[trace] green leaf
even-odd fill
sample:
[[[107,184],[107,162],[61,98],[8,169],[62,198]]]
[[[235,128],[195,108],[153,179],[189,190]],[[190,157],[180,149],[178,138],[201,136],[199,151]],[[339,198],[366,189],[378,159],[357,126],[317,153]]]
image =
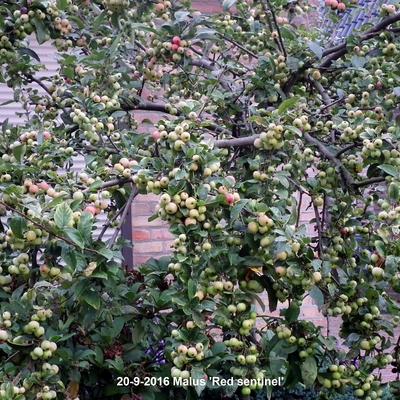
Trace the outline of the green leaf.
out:
[[[280,105],[278,109],[278,113],[281,114],[282,114],[286,113],[289,109],[294,108],[295,105],[299,102],[300,98],[301,97],[295,96],[294,96],[283,101]]]
[[[308,42],[308,46],[311,51],[316,55],[318,59],[320,59],[322,58],[324,49],[318,44],[315,42]]]
[[[201,394],[206,387],[205,374],[203,369],[202,368],[194,367],[191,371],[191,377],[194,381],[203,382],[200,380],[204,380],[204,384],[201,384],[195,385],[195,389],[198,396],[200,397]]]
[[[361,68],[365,65],[366,61],[367,61],[365,57],[362,57],[354,55],[351,59],[352,66],[356,68]]]
[[[67,8],[68,4],[68,0],[57,0],[57,8],[61,10],[65,10]]]
[[[239,217],[242,211],[246,206],[248,204],[249,200],[240,200],[236,205],[232,207],[231,212],[231,222],[232,222],[236,221]]]
[[[67,203],[63,202],[56,207],[56,210],[54,215],[54,219],[55,223],[58,228],[63,229],[66,227],[70,227],[72,225],[73,221],[73,212]]]
[[[13,154],[17,161],[17,162],[22,163],[23,158],[26,152],[26,145],[24,144],[17,146],[13,148]]]
[[[82,249],[85,247],[85,239],[82,235],[77,229],[69,227],[67,227],[63,229],[69,239],[75,244]]]
[[[282,311],[282,314],[285,318],[288,323],[291,323],[297,320],[300,313],[300,309],[299,305],[295,302],[293,302],[290,306],[290,307]]]
[[[314,286],[309,292],[309,293],[311,297],[314,301],[318,308],[319,309],[321,308],[324,303],[324,297],[322,291],[316,286]]]
[[[211,349],[212,353],[214,356],[225,352],[226,350],[226,345],[224,343],[218,342],[214,344]]]
[[[223,1],[222,5],[225,11],[229,10],[231,7],[235,5],[237,0],[223,0]]]
[[[377,167],[389,175],[396,177],[399,176],[399,169],[391,165],[387,164],[382,164],[384,165],[380,165]]]
[[[97,310],[100,308],[101,300],[99,294],[93,291],[85,291],[81,297],[84,301],[92,307]]]
[[[92,232],[93,224],[93,215],[87,212],[83,212],[81,216],[77,227],[78,230],[85,242],[86,243],[90,241]]]
[[[189,299],[193,299],[195,295],[196,291],[196,283],[191,279],[190,278],[187,284],[188,290],[188,295]]]
[[[11,229],[13,233],[17,238],[22,239],[23,237],[24,232],[27,228],[27,223],[25,219],[21,217],[17,216],[17,217],[12,218],[9,223]]]
[[[302,363],[301,372],[303,383],[308,387],[309,387],[313,385],[317,377],[318,371],[317,365],[316,361],[314,357],[309,357],[305,359],[306,360]]]
[[[31,22],[35,27],[36,38],[39,44],[42,44],[47,41],[49,37],[49,33],[46,26],[43,21],[38,18],[35,17],[31,19]]]

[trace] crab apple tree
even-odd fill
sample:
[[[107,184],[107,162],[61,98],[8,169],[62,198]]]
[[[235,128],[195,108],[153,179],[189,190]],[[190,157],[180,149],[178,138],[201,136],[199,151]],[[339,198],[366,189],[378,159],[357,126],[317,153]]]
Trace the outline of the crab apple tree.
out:
[[[282,378],[287,388],[301,385],[315,389],[320,399],[330,399],[347,390],[362,400],[383,399],[382,370],[392,372],[394,379],[389,385],[395,399],[399,395],[400,341],[395,332],[400,320],[398,297],[400,290],[400,222],[399,29],[400,13],[396,4],[382,5],[380,19],[332,47],[325,32],[295,26],[294,15],[314,12],[308,2],[246,0],[224,1],[221,13],[203,14],[185,0],[3,0],[0,5],[0,82],[12,89],[23,110],[18,126],[2,120],[0,152],[0,399],[142,399],[249,397],[266,390],[263,378]],[[121,227],[137,194],[158,194],[159,204],[151,218],[165,221],[174,237],[170,255],[129,270],[123,268]],[[341,320],[338,338],[299,315],[305,298],[311,297],[323,316]],[[54,75],[43,78],[43,64],[31,45],[33,38],[40,44],[52,43],[60,65]],[[209,377],[254,379],[244,386],[210,387]],[[358,7],[357,2],[325,2],[334,20],[348,7]],[[151,134],[142,134],[140,115],[150,111],[154,118]],[[301,223],[305,208],[314,213],[310,223]],[[205,380],[203,385],[184,384],[189,378]],[[85,166],[78,171],[73,167],[83,160]],[[152,386],[141,384],[150,377]]]

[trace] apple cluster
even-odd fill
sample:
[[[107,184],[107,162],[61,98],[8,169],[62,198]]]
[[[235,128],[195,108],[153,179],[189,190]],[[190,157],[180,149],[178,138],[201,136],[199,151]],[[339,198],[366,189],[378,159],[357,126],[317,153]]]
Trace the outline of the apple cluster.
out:
[[[346,4],[343,2],[336,0],[325,0],[325,5],[333,10],[336,10],[340,12],[344,12],[346,9]]]
[[[190,196],[187,192],[182,192],[171,197],[168,193],[164,193],[160,198],[158,214],[162,219],[172,221],[182,221],[185,226],[194,225],[198,224],[200,222],[205,222],[207,209],[204,201],[199,201],[195,198]],[[204,243],[202,247],[204,251],[209,251],[211,245]]]
[[[57,350],[57,346],[55,342],[47,341],[49,340],[45,340],[41,342],[40,346],[35,347],[30,353],[32,360],[36,360],[40,359],[47,360],[52,357],[54,352]]]

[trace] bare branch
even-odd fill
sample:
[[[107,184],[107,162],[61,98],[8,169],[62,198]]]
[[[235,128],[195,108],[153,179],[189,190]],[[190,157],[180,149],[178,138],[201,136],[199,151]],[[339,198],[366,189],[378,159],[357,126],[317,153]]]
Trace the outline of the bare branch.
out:
[[[218,140],[214,142],[214,146],[219,148],[240,147],[253,146],[254,144],[255,139],[256,139],[260,136],[258,135],[254,135],[250,136],[238,138]]]
[[[95,190],[100,190],[108,188],[115,186],[122,186],[127,183],[132,181],[132,179],[130,178],[119,178],[121,179],[116,179],[109,181],[103,183],[100,187],[96,187]],[[82,191],[85,193],[90,192],[90,187]]]
[[[358,188],[371,185],[372,184],[384,182],[386,181],[386,178],[382,176],[383,177],[375,177],[358,182],[354,183],[354,186]]]
[[[31,74],[24,74],[25,78],[24,79],[29,83],[34,82],[42,88],[45,92],[51,96],[52,94],[49,88],[39,79],[35,77]]]
[[[228,42],[237,47],[252,57],[256,59],[258,59],[258,56],[254,53],[230,38],[226,36],[219,32],[216,34]]]
[[[318,253],[320,259],[323,253],[322,230],[321,216],[320,218],[320,216],[318,207],[313,203],[314,212],[316,220],[317,231],[318,235]]]
[[[329,108],[333,102],[333,100],[332,100],[327,92],[320,82],[315,80],[316,79],[308,78],[309,81],[315,88],[321,96],[323,101],[325,104],[325,109]]]

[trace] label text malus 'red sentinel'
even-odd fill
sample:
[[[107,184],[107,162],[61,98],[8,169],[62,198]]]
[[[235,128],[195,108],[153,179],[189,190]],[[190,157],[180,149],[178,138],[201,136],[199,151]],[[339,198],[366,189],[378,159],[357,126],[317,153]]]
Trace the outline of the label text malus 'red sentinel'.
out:
[[[186,386],[190,387],[203,386],[207,385],[216,387],[233,386],[233,385],[242,386],[258,385],[259,386],[282,386],[284,382],[284,377],[274,378],[251,379],[247,378],[226,378],[216,377],[192,378],[172,377],[174,378],[166,377],[145,377],[141,378],[137,377],[132,378],[126,377],[117,377],[117,386]]]

